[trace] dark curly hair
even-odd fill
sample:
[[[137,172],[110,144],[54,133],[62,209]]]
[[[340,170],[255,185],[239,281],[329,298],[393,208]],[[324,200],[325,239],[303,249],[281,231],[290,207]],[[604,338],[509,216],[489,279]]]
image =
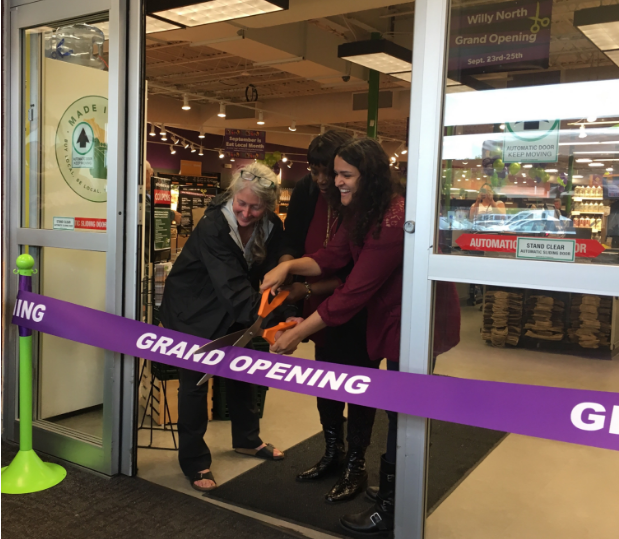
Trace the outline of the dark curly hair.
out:
[[[377,239],[380,235],[383,219],[395,192],[395,187],[392,177],[388,157],[382,147],[376,140],[368,138],[350,140],[340,146],[335,155],[358,169],[360,173],[357,189],[350,204],[345,207],[341,205],[341,198],[339,190],[332,183],[328,193],[329,201],[333,207],[337,208],[354,244],[363,245],[365,238],[374,225],[373,237]],[[330,169],[331,176],[335,178],[334,165],[332,159]]]
[[[329,167],[330,164],[337,149],[343,144],[353,139],[352,136],[347,132],[335,130],[329,130],[323,134],[319,135],[313,139],[308,148],[307,157],[309,165]]]

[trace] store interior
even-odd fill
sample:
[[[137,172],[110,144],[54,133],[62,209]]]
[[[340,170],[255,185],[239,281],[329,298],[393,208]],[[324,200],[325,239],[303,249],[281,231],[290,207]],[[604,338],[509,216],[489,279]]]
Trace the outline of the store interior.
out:
[[[390,157],[394,180],[406,185],[413,34],[415,3],[396,0],[290,0],[286,9],[240,18],[201,19],[159,0],[146,3],[144,153],[153,171],[152,180],[141,179],[141,320],[156,324],[167,273],[213,197],[225,190],[234,172],[258,159],[277,173],[281,190],[277,213],[284,220],[292,188],[308,173],[306,151],[313,138],[331,129],[345,130],[357,137],[374,134]],[[598,116],[593,102],[590,116],[517,122],[488,121],[488,111],[461,111],[445,119],[437,213],[435,250],[446,256],[514,257],[514,249],[475,246],[480,237],[573,239],[576,263],[619,264],[619,117]],[[430,539],[518,537],[573,538],[614,538],[619,527],[615,507],[619,462],[611,451],[432,421],[426,535]],[[314,398],[274,389],[262,392],[261,438],[288,453],[283,462],[265,462],[233,453],[229,423],[214,380],[208,405],[212,418],[206,435],[219,488],[205,496],[193,490],[177,464],[177,373],[140,361],[137,476],[312,538],[343,536],[336,520],[341,513],[366,509],[368,502],[360,498],[336,507],[325,505],[321,494],[331,487],[330,479],[309,490],[293,481],[296,473],[313,464],[321,430]],[[432,374],[483,380],[619,392],[619,300],[611,297],[455,283],[460,303],[460,344],[438,356]],[[493,89],[528,90],[569,83],[619,79],[618,61],[574,13],[591,6],[587,2],[547,0],[550,51],[542,63],[501,65],[484,69],[449,69],[445,89],[447,103],[462,93],[483,92],[493,108]],[[554,138],[556,151],[545,160],[508,159],[503,155],[519,128]],[[99,436],[102,412],[96,405],[47,419],[83,433]],[[375,39],[397,45],[390,65],[340,46]],[[386,414],[378,412],[368,465],[371,483],[378,479],[378,459],[385,442]],[[453,1],[452,20],[469,10],[484,10],[497,2]],[[376,109],[370,89],[370,68],[380,69]],[[304,342],[294,355],[314,360],[313,344]],[[251,139],[250,147],[240,148],[233,137]],[[158,201],[155,191],[169,193]],[[508,2],[515,10],[524,3]]]

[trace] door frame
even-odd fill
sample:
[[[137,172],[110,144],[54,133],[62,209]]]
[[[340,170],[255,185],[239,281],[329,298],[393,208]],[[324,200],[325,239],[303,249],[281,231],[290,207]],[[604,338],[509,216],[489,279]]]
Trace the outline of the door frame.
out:
[[[452,114],[457,107],[449,108],[449,102],[444,104],[451,0],[416,0],[414,29],[406,211],[405,221],[414,223],[414,233],[405,233],[403,293],[402,306],[400,371],[431,375],[433,281],[457,282],[619,296],[618,266],[580,263],[574,264],[494,258],[458,256],[456,265],[452,256],[433,253],[438,209],[439,175],[441,169],[443,122],[446,110]],[[398,448],[397,452],[395,538],[423,539],[425,530],[429,431],[429,419],[400,414],[398,426]],[[563,83],[552,88],[559,90],[563,97],[552,104],[557,111],[569,101],[570,94],[582,95],[583,84],[601,84],[593,83]],[[475,92],[457,94],[458,106],[471,113],[465,101],[475,99]],[[619,80],[604,83],[617,88],[615,95],[619,92]],[[555,274],[560,267],[561,279]]]
[[[9,231],[3,252],[8,270],[24,246],[65,248],[106,252],[105,311],[135,319],[136,314],[135,281],[137,270],[136,231],[125,236],[125,230],[137,231],[137,201],[140,154],[132,152],[139,143],[142,99],[134,79],[141,75],[140,34],[127,31],[141,25],[139,14],[142,3],[137,0],[108,0],[102,3],[95,0],[42,0],[35,2],[12,2],[7,14],[8,44],[4,108],[8,116],[8,132],[20,135],[5,138],[5,155],[10,156],[6,164],[5,187],[6,199],[3,223]],[[116,142],[107,146],[108,181],[107,230],[103,233],[85,233],[25,228],[21,226],[21,210],[24,97],[21,90],[22,79],[23,30],[30,28],[105,12],[109,12],[109,27],[108,140]],[[137,359],[106,351],[104,364],[103,395],[103,431],[101,440],[58,427],[46,421],[33,421],[33,444],[35,449],[109,475],[122,471],[131,476],[134,472],[136,451],[133,434],[135,413],[135,367]],[[6,347],[4,378],[4,439],[19,442],[18,395],[18,340],[16,328],[9,323],[3,328]],[[9,299],[4,305],[4,317],[9,321],[17,291],[17,279],[7,270],[2,289]],[[128,66],[135,70],[129,81],[127,75]],[[129,148],[125,143],[129,135],[132,142]],[[137,178],[130,183],[125,178]]]

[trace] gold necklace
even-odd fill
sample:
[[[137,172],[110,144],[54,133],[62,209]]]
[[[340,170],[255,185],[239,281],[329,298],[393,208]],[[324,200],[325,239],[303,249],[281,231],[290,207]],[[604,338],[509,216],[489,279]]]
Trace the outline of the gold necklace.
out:
[[[335,211],[335,216],[332,223],[331,219],[331,215],[332,211],[330,206],[328,206],[327,227],[326,238],[322,246],[327,247],[329,240],[330,242],[331,229],[334,224],[335,226],[335,223],[337,219],[337,214]]]

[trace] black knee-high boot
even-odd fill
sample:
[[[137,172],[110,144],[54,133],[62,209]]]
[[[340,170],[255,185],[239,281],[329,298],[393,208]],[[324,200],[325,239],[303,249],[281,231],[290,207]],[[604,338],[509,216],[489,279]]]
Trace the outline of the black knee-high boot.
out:
[[[395,465],[386,461],[384,454],[381,458],[380,479],[380,484],[378,493],[375,502],[372,507],[361,513],[356,514],[346,515],[340,518],[340,523],[345,529],[360,534],[372,534],[394,530],[395,484]]]
[[[350,500],[365,489],[367,485],[367,478],[368,476],[365,465],[365,448],[361,448],[349,447],[344,470],[337,482],[325,496],[325,500],[329,503],[336,503]]]
[[[343,424],[341,423],[336,425],[323,426],[326,447],[324,456],[311,468],[297,475],[297,481],[302,482],[317,480],[337,470],[341,465],[343,461],[345,453],[344,445]]]

